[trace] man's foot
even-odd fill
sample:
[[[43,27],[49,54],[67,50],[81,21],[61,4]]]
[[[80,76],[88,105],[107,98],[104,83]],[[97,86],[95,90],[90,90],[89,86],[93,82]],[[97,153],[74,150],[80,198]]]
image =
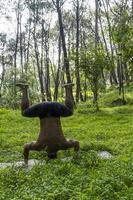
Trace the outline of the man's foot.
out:
[[[61,86],[63,87],[66,88],[64,87],[69,87],[74,86],[74,83],[70,82],[72,83],[66,83]]]
[[[28,161],[29,153],[29,147],[30,143],[26,143],[24,146],[24,152],[23,153],[24,157],[24,161],[25,165],[28,165]]]
[[[24,159],[24,166],[28,166],[28,159]]]
[[[22,89],[27,89],[28,88],[28,84],[26,83],[17,83],[16,86],[20,87]]]

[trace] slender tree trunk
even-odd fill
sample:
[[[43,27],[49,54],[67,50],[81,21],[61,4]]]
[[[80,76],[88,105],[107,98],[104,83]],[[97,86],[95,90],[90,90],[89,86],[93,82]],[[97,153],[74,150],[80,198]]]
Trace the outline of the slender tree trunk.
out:
[[[112,87],[113,83],[111,72],[110,71],[109,75],[110,84]]]
[[[110,74],[115,85],[118,85],[118,82],[115,70],[116,69],[112,69],[110,73]]]
[[[49,66],[50,68],[49,57],[49,30],[47,31],[45,31],[45,52],[46,66],[46,92],[47,100],[50,101],[51,101],[51,97],[50,84],[50,71]]]
[[[66,76],[68,84],[69,82],[70,84],[71,80],[69,65],[69,60],[67,54],[66,43],[65,39],[64,30],[62,19],[62,15],[61,10],[59,3],[61,1],[57,0],[56,1],[56,5],[58,16],[60,31],[61,41],[62,39],[62,45],[64,57],[64,67],[66,71]]]
[[[14,59],[14,63],[13,78],[13,98],[14,104],[13,102],[14,106],[13,104],[14,109],[16,106],[16,84],[17,70],[17,52],[18,48],[19,36],[19,28],[20,18],[19,7],[19,3],[18,1],[18,5],[17,10],[18,8],[17,12],[18,10],[17,17],[17,24],[16,37],[15,46]]]
[[[70,72],[69,61],[67,53],[66,44],[64,30],[62,19],[62,14],[60,5],[60,1],[58,0],[56,0],[56,7],[58,15],[59,26],[60,30],[60,34],[62,42],[62,46],[64,57],[64,68],[66,72],[66,75],[67,83],[71,83],[71,77]],[[74,101],[72,89],[72,87],[70,87],[70,92],[73,99],[73,101]]]
[[[121,55],[117,55],[119,56],[118,61],[118,71],[119,85],[119,95],[122,96],[123,104],[125,101],[125,93],[124,89],[123,76],[123,66],[122,59],[122,55],[120,54]]]
[[[132,0],[131,5],[132,13],[132,17],[133,15],[133,0]]]
[[[4,55],[2,55],[2,71],[1,76],[0,89],[0,99],[2,95],[2,89],[4,81],[5,71],[5,66]]]
[[[22,77],[24,72],[23,63],[23,37],[22,30],[21,19],[22,17],[20,13],[20,23],[19,21],[20,27],[20,63],[21,65]]]
[[[28,79],[28,71],[29,59],[29,55],[30,45],[31,31],[31,21],[29,21],[28,32],[28,39],[27,44],[26,57],[24,66],[25,74],[26,82]],[[30,17],[30,12],[29,15]]]
[[[108,58],[111,64],[111,68],[112,66],[113,68],[111,71],[110,76],[111,74],[111,84],[113,84],[112,80],[112,78],[114,82],[117,86],[118,83],[117,78],[115,72],[115,70],[114,69],[115,68],[114,61],[113,51],[112,50],[114,49],[111,48],[112,55],[111,59],[110,56],[109,51],[107,45],[106,38],[105,40],[105,35],[103,29],[101,18],[100,14],[99,17],[99,19],[101,31],[104,43],[107,55]]]
[[[76,58],[75,62],[76,68],[76,102],[79,102],[80,97],[82,98],[80,99],[84,99],[82,97],[81,88],[80,79],[79,64],[79,20],[80,22],[79,15],[79,0],[77,0],[76,11]]]
[[[107,3],[107,7],[106,9],[105,2],[108,3],[105,1],[104,3],[104,0],[102,0],[103,5],[106,16],[108,27],[109,39],[110,43],[111,55],[110,61],[112,62],[113,69],[111,71],[111,75],[113,80],[116,85],[118,85],[118,82],[116,74],[114,69],[115,67],[114,54],[113,45],[117,54],[117,50],[115,44],[114,45],[112,39],[113,39],[111,26],[108,10],[108,5]]]
[[[35,33],[34,34],[34,41],[35,53],[36,61],[38,72],[40,86],[41,92],[41,98],[43,102],[45,100],[44,93],[43,81],[41,71],[39,60],[39,55],[37,43]]]
[[[43,80],[44,74],[44,70],[43,72],[44,66],[44,34],[43,23],[44,23],[42,19],[42,28],[41,32],[42,30],[41,35],[41,58],[40,67],[40,71],[42,79],[43,85],[43,94],[44,92],[43,97],[43,101],[46,101],[45,95],[44,82],[44,78]]]
[[[128,67],[126,61],[123,63],[124,66],[125,78],[127,86],[129,86],[130,81],[129,78]]]
[[[35,53],[36,61],[38,72],[40,86],[41,92],[41,98],[43,102],[45,100],[44,93],[44,87],[42,75],[40,65],[39,58],[39,54],[37,41],[36,34],[36,21],[37,13],[36,15],[37,11],[35,9],[34,14],[34,29],[33,33],[34,43],[34,47]]]
[[[84,100],[86,103],[87,97],[87,83],[86,76],[85,74],[84,87]]]
[[[58,93],[59,83],[59,75],[61,67],[61,39],[59,35],[58,44],[58,67],[56,75],[55,86],[54,97],[54,101],[57,101],[58,97]]]
[[[93,92],[93,103],[97,111],[99,110],[98,99],[98,77],[96,69],[97,71],[97,66],[95,66],[94,73],[92,90]],[[97,60],[98,54],[98,45],[99,41],[98,28],[98,13],[99,15],[98,10],[98,0],[95,0],[95,60]]]

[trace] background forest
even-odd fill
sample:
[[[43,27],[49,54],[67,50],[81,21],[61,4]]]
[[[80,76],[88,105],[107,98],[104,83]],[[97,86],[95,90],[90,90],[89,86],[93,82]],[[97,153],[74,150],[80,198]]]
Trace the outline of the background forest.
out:
[[[122,100],[122,104],[125,104],[124,87],[133,81],[133,0],[123,0],[119,1],[113,0],[96,0],[93,2],[85,0],[47,0],[49,1],[41,0],[7,0],[2,2],[0,6],[1,23],[0,42],[0,105],[3,106],[15,108],[19,105],[20,94],[16,87],[16,82],[28,82],[30,86],[30,96],[32,103],[42,101],[61,101],[64,96],[64,92],[62,85],[67,82],[71,82],[75,83],[72,94],[76,102],[82,101],[86,101],[90,96],[94,105],[97,110],[99,109],[98,100],[99,94],[109,88],[115,87],[118,91],[118,98]]]

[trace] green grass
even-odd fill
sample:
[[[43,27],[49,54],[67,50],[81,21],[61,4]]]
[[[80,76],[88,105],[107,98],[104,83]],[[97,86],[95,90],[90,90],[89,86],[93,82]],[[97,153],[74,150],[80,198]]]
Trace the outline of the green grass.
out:
[[[107,90],[103,93],[101,95],[100,102],[99,100],[100,106],[105,107],[112,107],[112,102],[117,99],[122,97],[119,96],[119,94],[118,89],[111,88]],[[133,105],[133,85],[131,85],[127,87],[127,86],[124,87],[125,99],[128,103],[128,105]]]
[[[90,103],[80,104],[72,117],[62,119],[62,122],[64,133],[67,138],[76,139],[80,141],[81,151],[79,158],[74,154],[73,150],[65,151],[58,152],[58,159],[49,161],[46,165],[37,165],[29,171],[22,167],[18,168],[14,167],[10,167],[5,169],[0,169],[0,200],[71,200],[132,200],[133,198],[133,105],[129,105],[117,107],[109,107],[109,98],[113,94],[115,100],[115,91],[110,92],[105,94],[100,101],[102,106],[100,112],[94,113],[90,107]],[[0,162],[13,162],[24,159],[22,158],[23,144],[37,139],[39,124],[39,119],[30,119],[22,117],[19,111],[0,109]],[[109,160],[103,160],[98,157],[96,153],[100,150],[108,150],[113,156],[113,158]],[[35,158],[41,160],[46,159],[46,152],[30,152],[30,159]],[[74,155],[72,160],[64,163],[61,158],[72,156]],[[130,96],[130,100],[132,103],[133,92],[129,87],[127,94]]]

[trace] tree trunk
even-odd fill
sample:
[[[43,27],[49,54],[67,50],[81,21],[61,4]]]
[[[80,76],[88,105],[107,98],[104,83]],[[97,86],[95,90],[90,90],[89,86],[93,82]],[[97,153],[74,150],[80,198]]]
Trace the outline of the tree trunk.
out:
[[[43,85],[43,90],[44,94],[43,97],[43,101],[46,101],[45,94],[44,80],[44,70],[43,72],[44,66],[44,32],[43,25],[43,21],[42,19],[42,24],[41,37],[41,58],[40,67],[40,71],[42,79]]]
[[[101,31],[104,43],[107,55],[107,56],[109,60],[112,65],[111,64],[111,69],[113,66],[113,68],[110,73],[112,80],[111,79],[111,84],[113,84],[112,79],[117,86],[118,84],[118,83],[114,68],[115,68],[114,59],[112,46],[110,43],[111,47],[111,50],[112,56],[110,59],[109,49],[108,51],[107,43],[105,37],[105,35],[103,29],[101,18],[100,14],[99,17],[99,19]]]
[[[99,110],[98,101],[98,74],[96,70],[97,66],[95,66],[94,72],[93,83],[93,84],[92,88],[93,86],[92,92],[93,90],[93,103],[96,109],[97,112]],[[98,27],[98,13],[99,15],[98,10],[98,0],[95,0],[95,60],[97,60],[98,54],[98,46],[99,42]]]
[[[113,44],[115,48],[115,50],[117,54],[117,50],[115,44],[114,45],[112,39],[113,39],[112,33],[110,20],[108,10],[108,4],[107,4],[107,8],[106,10],[105,2],[108,3],[106,1],[104,2],[103,0],[102,1],[102,2],[106,16],[107,22],[108,23],[109,39],[111,52],[111,56],[110,60],[112,63],[113,69],[114,67],[115,69],[114,55]],[[111,70],[111,75],[113,80],[116,85],[118,85],[118,82],[115,71],[114,69]]]
[[[19,7],[19,3],[18,1],[18,5],[17,10],[18,8],[17,12],[18,10],[17,17],[17,25],[16,40],[15,46],[14,59],[14,63],[13,78],[13,103],[14,105],[13,106],[15,109],[16,105],[16,84],[17,70],[17,52],[18,48],[19,36],[19,24],[20,18]]]
[[[62,42],[62,46],[64,57],[64,66],[66,73],[66,75],[67,83],[71,83],[71,79],[69,65],[69,60],[67,54],[66,43],[65,39],[64,30],[62,19],[62,14],[60,5],[60,1],[58,0],[56,0],[56,7],[58,15],[59,26],[60,30],[60,34]],[[70,92],[73,99],[73,101],[74,101],[72,89],[72,87],[70,87]]]
[[[26,82],[28,79],[28,73],[27,75],[28,71],[29,59],[29,53],[30,45],[31,31],[31,21],[29,21],[28,32],[28,37],[27,46],[27,50],[25,50],[26,52],[26,56],[24,66],[25,74]],[[30,12],[29,15],[30,17]],[[25,46],[26,46],[26,45],[25,44]]]
[[[4,82],[5,70],[5,66],[4,55],[2,55],[2,69],[1,76],[0,89],[0,99],[2,95],[2,87]]]
[[[41,92],[41,98],[43,102],[45,100],[44,91],[44,86],[43,81],[42,74],[39,61],[39,54],[37,41],[36,34],[36,13],[34,10],[34,29],[33,33],[34,43],[34,47],[35,53],[36,61],[38,72],[40,86]]]
[[[20,63],[21,67],[22,77],[23,77],[24,70],[23,65],[23,37],[22,30],[21,19],[22,17],[20,13],[20,23],[19,21],[20,27]]]
[[[59,83],[59,75],[61,67],[61,39],[59,35],[58,46],[58,67],[56,75],[55,86],[54,97],[54,101],[57,101],[58,97],[58,93]]]
[[[59,3],[59,0],[56,0],[56,5],[58,16],[60,30],[60,34],[62,42],[62,46],[64,57],[64,67],[66,71],[66,76],[68,84],[69,82],[70,84],[71,80],[69,65],[69,60],[67,54],[66,43],[65,39],[64,30],[62,19],[62,15],[61,10]]]
[[[87,97],[87,85],[86,76],[85,74],[84,87],[84,100],[86,103]]]
[[[79,15],[79,0],[77,0],[76,11],[76,58],[75,62],[76,68],[75,66],[76,70],[76,102],[79,102],[80,96],[82,100],[83,99],[82,97],[81,88],[80,79],[79,64],[79,20],[80,22]]]
[[[124,67],[125,78],[127,86],[129,86],[130,80],[129,81],[129,76],[128,67],[126,61],[123,63]]]
[[[49,65],[50,67],[49,58],[49,30],[47,31],[45,31],[45,52],[46,66],[46,91],[47,101],[51,101],[51,97],[50,84],[50,72]]]

